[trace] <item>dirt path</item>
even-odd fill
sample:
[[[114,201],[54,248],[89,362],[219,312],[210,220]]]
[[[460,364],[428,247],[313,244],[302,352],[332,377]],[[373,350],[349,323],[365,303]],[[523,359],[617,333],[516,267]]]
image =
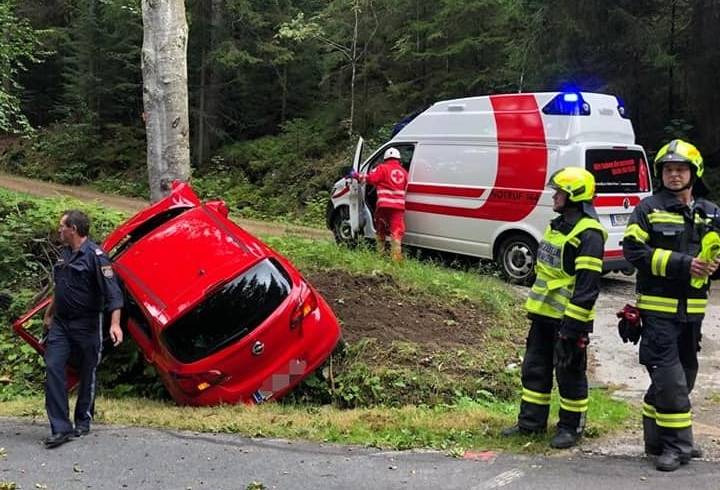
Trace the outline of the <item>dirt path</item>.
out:
[[[57,196],[70,197],[84,201],[93,201],[108,207],[114,208],[129,213],[134,213],[148,205],[148,201],[101,193],[88,187],[70,186],[18,177],[0,173],[0,187],[17,192],[21,192],[40,197],[50,197]],[[240,218],[234,215],[233,220],[253,234],[268,235],[292,235],[318,239],[332,239],[332,234],[327,230],[277,223],[270,223]]]

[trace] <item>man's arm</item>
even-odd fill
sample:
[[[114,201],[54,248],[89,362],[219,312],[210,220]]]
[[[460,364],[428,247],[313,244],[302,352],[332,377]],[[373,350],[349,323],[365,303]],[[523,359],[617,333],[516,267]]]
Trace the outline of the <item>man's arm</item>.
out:
[[[119,345],[123,339],[123,333],[120,325],[121,313],[121,309],[124,305],[124,301],[122,291],[109,259],[105,253],[96,255],[99,272],[98,276],[104,301],[104,310],[110,312],[111,317],[109,334],[114,346]]]
[[[52,323],[52,319],[55,311],[55,306],[54,297],[52,297],[48,305],[45,310],[43,318],[43,324],[46,329],[49,329]]]
[[[576,278],[574,292],[567,305],[561,327],[561,335],[572,337],[578,337],[587,333],[592,329],[591,313],[599,294],[599,284],[602,271],[602,259],[604,251],[604,238],[598,230],[591,229],[585,231],[581,234],[574,265]]]

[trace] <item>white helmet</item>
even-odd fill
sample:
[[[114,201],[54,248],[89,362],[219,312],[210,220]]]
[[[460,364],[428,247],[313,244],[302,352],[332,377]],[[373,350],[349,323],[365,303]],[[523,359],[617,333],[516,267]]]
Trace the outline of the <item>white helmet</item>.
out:
[[[392,158],[400,160],[401,158],[400,151],[393,147],[389,147],[384,153],[383,160],[387,160]]]

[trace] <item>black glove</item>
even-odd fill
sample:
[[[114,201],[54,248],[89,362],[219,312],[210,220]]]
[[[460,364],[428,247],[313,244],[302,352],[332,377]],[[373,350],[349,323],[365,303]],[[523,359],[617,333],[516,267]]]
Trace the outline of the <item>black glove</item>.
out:
[[[589,342],[589,338],[586,333],[585,334],[571,337],[563,335],[559,335],[556,341],[554,349],[554,361],[555,367],[563,369],[574,368],[578,370],[584,369],[586,365],[586,349]]]
[[[626,303],[625,307],[616,314],[619,319],[618,328],[618,333],[623,342],[624,343],[631,342],[635,345],[640,339],[642,331],[642,327],[639,310],[634,306]]]
[[[0,292],[0,311],[4,311],[5,310],[12,304],[13,300],[12,296],[7,293],[3,292]]]

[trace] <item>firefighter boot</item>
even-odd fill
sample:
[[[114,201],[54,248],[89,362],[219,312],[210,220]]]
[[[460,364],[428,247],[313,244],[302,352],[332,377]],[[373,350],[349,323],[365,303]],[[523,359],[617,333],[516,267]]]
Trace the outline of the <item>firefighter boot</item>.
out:
[[[572,432],[566,429],[558,429],[556,434],[551,441],[550,444],[551,447],[557,449],[566,449],[571,447],[576,446],[582,434],[577,432]]]
[[[391,257],[392,261],[397,262],[401,262],[403,258],[402,253],[401,242],[400,240],[392,239],[391,242]]]
[[[383,255],[384,255],[386,247],[386,245],[385,236],[381,235],[376,235],[376,249],[378,254]]]

